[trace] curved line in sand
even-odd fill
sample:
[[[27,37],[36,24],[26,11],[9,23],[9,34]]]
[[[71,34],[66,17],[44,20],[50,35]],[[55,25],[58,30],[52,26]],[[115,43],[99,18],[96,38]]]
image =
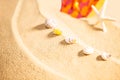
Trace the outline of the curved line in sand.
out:
[[[66,80],[72,80],[70,79],[67,77],[66,77],[58,72],[54,70],[45,64],[41,62],[38,58],[33,55],[32,52],[29,51],[29,50],[24,44],[19,34],[17,27],[18,26],[17,22],[19,15],[19,14],[21,10],[22,4],[24,0],[19,0],[14,13],[12,19],[12,23],[11,21],[12,25],[12,29],[13,35],[16,41],[16,42],[21,49],[22,47],[23,52],[24,50],[27,55],[28,57],[29,55],[29,57],[37,66],[41,67],[46,70],[62,78]]]

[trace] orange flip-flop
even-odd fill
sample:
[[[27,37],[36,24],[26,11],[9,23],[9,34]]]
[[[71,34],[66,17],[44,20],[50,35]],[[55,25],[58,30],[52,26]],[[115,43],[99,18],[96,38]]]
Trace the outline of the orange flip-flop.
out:
[[[90,17],[94,15],[94,13],[91,7],[93,4],[98,10],[102,8],[103,5],[105,0],[62,0],[61,12],[67,13],[68,14],[72,16],[72,17],[79,18],[86,17]]]

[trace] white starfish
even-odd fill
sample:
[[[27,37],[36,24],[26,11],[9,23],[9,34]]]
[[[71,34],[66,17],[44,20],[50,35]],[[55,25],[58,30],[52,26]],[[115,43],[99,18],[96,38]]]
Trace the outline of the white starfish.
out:
[[[112,21],[116,21],[116,19],[109,17],[105,16],[104,13],[105,15],[105,10],[107,6],[108,0],[105,0],[105,2],[103,6],[101,11],[99,12],[95,6],[93,5],[91,6],[94,11],[96,14],[98,21],[97,22],[92,24],[93,25],[97,25],[95,24],[100,23],[102,27],[103,32],[107,32],[107,29],[104,21],[107,20]]]

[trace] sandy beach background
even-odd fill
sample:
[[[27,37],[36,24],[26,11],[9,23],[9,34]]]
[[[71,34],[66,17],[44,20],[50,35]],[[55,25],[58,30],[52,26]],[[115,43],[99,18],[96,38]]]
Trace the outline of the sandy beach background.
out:
[[[59,26],[67,27],[63,25],[65,24],[68,27],[75,33],[78,35],[81,40],[82,41],[88,45],[89,45],[102,51],[105,51],[109,53],[115,57],[120,60],[120,53],[119,55],[120,49],[120,39],[119,34],[120,36],[120,31],[119,26],[116,26],[109,21],[105,21],[108,31],[106,34],[101,31],[96,30],[92,27],[86,24],[86,22],[81,21],[77,19],[72,18],[69,16],[63,13],[61,13],[57,11],[57,7],[53,7],[59,5],[57,1],[51,0],[55,2],[53,3],[44,3],[48,0],[41,1],[43,0],[39,0],[39,7],[37,0],[20,0],[24,2],[22,2],[22,7],[20,8],[20,12],[18,17],[16,29],[24,45],[29,51],[30,53],[27,53],[23,47],[20,47],[21,43],[21,42],[16,41],[15,34],[11,22],[15,11],[18,4],[19,0],[0,0],[0,40],[0,80],[69,80],[67,79],[74,80],[119,80],[120,78],[120,64],[118,64],[112,61],[104,61],[100,59],[99,60],[99,55],[95,54],[87,56],[85,56],[80,53],[83,47],[82,45],[75,44],[71,45],[67,45],[64,41],[64,37],[62,36],[54,36],[51,34],[52,30],[50,29],[46,29],[44,24],[46,17],[45,19],[44,15],[51,16],[59,21],[60,21]],[[120,17],[119,15],[120,13],[118,9],[116,9],[119,5],[119,0],[115,1],[111,0],[110,1],[107,8],[106,15],[108,15],[117,18],[119,22],[120,21]],[[42,65],[36,63],[29,55],[31,52],[39,61],[41,63],[45,64],[44,66],[40,66]],[[52,5],[52,7],[50,8],[44,5],[48,5],[48,6]],[[11,2],[12,4],[9,3]]]

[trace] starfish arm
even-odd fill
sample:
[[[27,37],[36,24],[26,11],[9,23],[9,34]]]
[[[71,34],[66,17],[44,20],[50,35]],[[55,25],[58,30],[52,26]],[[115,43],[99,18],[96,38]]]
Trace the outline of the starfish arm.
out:
[[[96,7],[93,5],[91,6],[93,10],[96,14],[96,15],[100,17],[100,14]]]
[[[101,16],[103,17],[105,13],[106,7],[107,9],[108,0],[105,0],[104,4],[100,12]]]
[[[104,18],[103,16],[103,20],[112,21],[116,21],[118,20],[114,18],[109,16],[105,16]]]
[[[107,29],[105,24],[103,20],[101,23],[102,29],[103,27],[103,32],[107,32]]]

